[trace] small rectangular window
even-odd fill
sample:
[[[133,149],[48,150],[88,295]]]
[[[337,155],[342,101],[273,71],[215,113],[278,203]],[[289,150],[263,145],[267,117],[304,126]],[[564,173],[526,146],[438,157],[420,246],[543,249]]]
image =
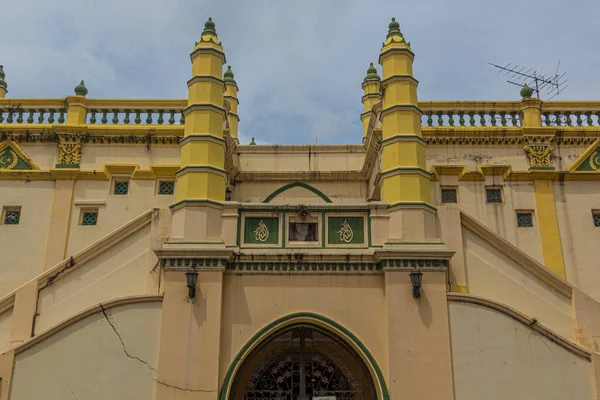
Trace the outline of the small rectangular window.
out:
[[[174,194],[174,190],[175,182],[173,181],[160,181],[159,183],[158,194],[161,195],[172,195]]]
[[[18,225],[20,221],[21,207],[16,207],[10,206],[12,207],[4,207],[3,212],[3,224],[6,225]]]
[[[502,203],[502,193],[500,188],[486,188],[486,202],[489,203],[498,204]]]
[[[444,188],[442,189],[441,190],[441,197],[442,203],[457,203],[457,189],[455,188]]]
[[[593,211],[593,218],[594,226],[596,227],[600,227],[600,210],[596,210],[598,211]]]
[[[81,214],[80,225],[87,226],[93,226],[97,225],[98,217],[98,210],[96,209],[86,209],[81,211]]]
[[[529,211],[519,211],[515,214],[517,214],[517,226],[520,227],[533,227],[533,212]]]
[[[125,181],[115,181],[114,184],[114,189],[113,194],[116,195],[127,195],[128,193],[129,181],[127,180],[123,180]]]
[[[318,242],[318,222],[289,222],[289,241],[302,242]]]

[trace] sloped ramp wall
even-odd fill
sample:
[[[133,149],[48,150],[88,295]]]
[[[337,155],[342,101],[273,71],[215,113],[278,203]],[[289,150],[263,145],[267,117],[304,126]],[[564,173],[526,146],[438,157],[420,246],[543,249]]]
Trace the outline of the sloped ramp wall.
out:
[[[519,322],[509,316],[492,309],[475,304],[450,302],[449,307],[453,369],[456,400],[558,399],[595,400],[592,362],[584,357],[579,356]]]
[[[146,302],[119,306],[105,310],[107,318],[101,310],[60,330],[16,355],[10,399],[18,400],[29,399],[61,400],[70,399],[118,399],[143,400],[154,399],[156,386],[155,373],[157,362],[161,312],[161,302]]]

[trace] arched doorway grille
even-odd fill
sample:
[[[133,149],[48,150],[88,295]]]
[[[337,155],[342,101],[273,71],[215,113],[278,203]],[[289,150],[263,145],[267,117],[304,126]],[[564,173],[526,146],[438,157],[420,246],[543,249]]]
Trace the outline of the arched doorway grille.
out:
[[[351,347],[331,333],[310,324],[300,324],[289,327],[272,335],[250,354],[240,368],[233,386],[232,399],[257,400],[309,400],[322,397],[338,400],[372,400],[376,398],[373,381],[364,363]]]

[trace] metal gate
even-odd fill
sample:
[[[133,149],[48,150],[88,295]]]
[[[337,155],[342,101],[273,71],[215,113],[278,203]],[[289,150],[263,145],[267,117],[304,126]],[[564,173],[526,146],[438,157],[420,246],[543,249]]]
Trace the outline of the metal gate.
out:
[[[240,370],[242,376],[234,387],[234,399],[255,400],[309,400],[314,398],[331,396],[338,400],[375,400],[374,386],[369,373],[357,354],[342,341],[330,334],[316,327],[305,325],[299,325],[285,330],[271,337],[250,355]]]

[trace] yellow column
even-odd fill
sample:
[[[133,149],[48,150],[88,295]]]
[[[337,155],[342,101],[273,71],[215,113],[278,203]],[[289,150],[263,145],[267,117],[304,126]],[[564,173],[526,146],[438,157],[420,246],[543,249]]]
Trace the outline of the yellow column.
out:
[[[225,113],[223,106],[224,83],[222,77],[222,68],[225,61],[225,55],[217,36],[214,22],[210,19],[205,24],[205,28],[191,55],[192,65],[192,77],[188,82],[188,106],[184,111],[185,119],[184,138],[181,142],[181,168],[177,173],[177,180],[176,199],[178,203],[185,200],[200,200],[217,202],[224,201],[225,189],[224,152],[223,125]]]
[[[426,142],[422,139],[421,130],[421,112],[418,107],[417,90],[418,83],[413,77],[412,65],[414,58],[414,54],[402,35],[397,22],[392,18],[387,37],[380,54],[379,62],[383,68],[383,79],[382,83],[383,93],[382,130],[383,139],[381,183],[381,200],[395,205],[410,204],[430,205],[430,192],[429,175],[426,171],[425,154]]]
[[[1,64],[0,67],[0,98],[5,98],[5,97],[7,93],[7,84],[5,80],[5,74],[3,70],[3,66]]]
[[[230,65],[228,66],[224,75],[225,89],[226,87],[224,98],[228,101],[230,105],[230,109],[228,113],[228,118],[229,131],[231,136],[237,139],[238,135],[238,126],[239,122],[238,109],[239,101],[237,97],[239,89],[237,83],[234,79],[234,75]]]
[[[566,279],[565,269],[553,187],[554,169],[551,165],[551,155],[553,148],[549,142],[535,146],[526,146],[525,149],[529,157],[534,184],[538,220],[543,258],[545,266],[558,275]],[[529,134],[539,134],[541,126],[541,100],[536,98],[530,98],[534,91],[526,85],[521,91],[522,100],[521,104],[523,132],[525,136]],[[545,148],[547,152],[541,151]]]
[[[372,62],[367,70],[367,74],[363,81],[362,86],[365,95],[362,98],[362,102],[364,107],[364,111],[361,115],[361,118],[363,126],[363,137],[365,137],[368,130],[372,107],[376,104],[381,101],[381,78],[377,75],[377,71]]]

